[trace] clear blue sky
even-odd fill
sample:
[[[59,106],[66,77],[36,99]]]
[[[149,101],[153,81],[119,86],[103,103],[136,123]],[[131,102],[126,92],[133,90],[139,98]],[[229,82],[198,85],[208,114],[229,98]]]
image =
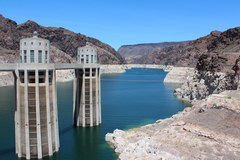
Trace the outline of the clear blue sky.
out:
[[[116,49],[125,44],[148,43],[170,41],[177,41],[192,40],[208,34],[214,30],[218,30],[223,31],[235,27],[240,26],[240,0],[1,0],[0,7],[0,13],[6,17],[14,20],[19,24],[28,20],[32,20],[42,25],[46,26],[63,27],[78,33],[81,33],[98,39],[113,46]]]

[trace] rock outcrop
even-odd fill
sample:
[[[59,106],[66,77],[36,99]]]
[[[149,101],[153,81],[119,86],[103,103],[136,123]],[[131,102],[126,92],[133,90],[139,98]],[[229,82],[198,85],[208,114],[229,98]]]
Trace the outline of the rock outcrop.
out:
[[[126,71],[127,68],[128,70],[127,66],[123,65],[102,65],[101,68],[101,73],[104,74],[112,74],[125,73]]]
[[[194,68],[186,67],[173,67],[173,69],[168,73],[164,79],[164,83],[168,83],[181,84],[185,83],[185,82],[191,78],[192,78],[192,77],[194,73]]]
[[[0,86],[7,86],[14,85],[14,77],[12,73],[13,72],[0,72]]]
[[[181,88],[179,88],[174,91],[174,95],[181,99],[188,101],[199,100],[203,99],[212,94],[215,94],[220,93],[226,90],[236,90],[238,87],[238,81],[232,74],[228,74],[220,72],[203,72],[195,71],[195,72],[194,76],[190,78],[183,84]]]
[[[125,131],[120,130],[116,130],[112,133],[107,134],[105,138],[111,145],[119,155],[119,160],[131,160],[135,159],[148,160],[157,160],[161,159],[168,160],[178,160],[201,159],[207,159],[216,160],[220,159],[227,160],[232,160],[239,159],[240,155],[240,97],[240,91],[226,91],[220,94],[214,94],[203,100],[197,102],[192,108],[187,108],[183,111],[165,120],[160,120],[153,124]]]
[[[115,51],[112,47],[98,40],[84,35],[79,33],[75,33],[63,28],[49,27],[45,27],[38,24],[32,21],[28,21],[22,24],[18,24],[14,21],[6,18],[0,15],[0,59],[3,62],[16,62],[18,58],[19,47],[19,43],[20,39],[28,37],[32,37],[32,33],[36,30],[39,34],[39,37],[49,40],[51,44],[53,53],[52,60],[59,62],[70,63],[74,62],[77,52],[77,48],[86,45],[86,42],[90,42],[93,46],[97,48],[98,52],[98,59],[101,64],[121,64],[125,62],[121,55]]]
[[[74,70],[57,70],[56,73],[56,78],[57,82],[65,82],[73,80],[75,78],[75,74]]]
[[[181,88],[176,89],[174,93],[178,98],[189,101],[198,100],[199,100],[203,99],[212,94],[215,94],[220,93],[226,90],[237,90],[238,86],[239,79],[238,75],[231,70],[231,68],[228,68],[224,67],[225,62],[226,64],[227,59],[218,54],[216,54],[211,56],[207,55],[202,55],[199,59],[196,66],[196,69],[192,77],[189,77],[187,81],[183,84]]]

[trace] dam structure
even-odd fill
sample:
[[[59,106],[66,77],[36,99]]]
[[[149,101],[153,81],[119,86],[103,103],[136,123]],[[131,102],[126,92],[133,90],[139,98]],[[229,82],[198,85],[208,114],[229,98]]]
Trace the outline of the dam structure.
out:
[[[20,40],[20,50],[19,63],[11,64],[0,64],[0,71],[11,71],[14,75],[16,104],[15,111],[15,127],[16,153],[18,157],[23,157],[27,159],[35,158],[40,159],[47,156],[52,156],[54,153],[59,151],[60,144],[59,139],[58,117],[57,98],[56,75],[56,70],[74,69],[76,77],[73,82],[73,123],[75,126],[88,127],[96,126],[101,123],[100,78],[100,66],[97,62],[97,54],[95,49],[89,45],[78,48],[78,53],[77,57],[78,63],[66,64],[57,64],[51,63],[51,58],[50,42],[45,39],[39,38],[37,32],[34,32],[33,37]]]

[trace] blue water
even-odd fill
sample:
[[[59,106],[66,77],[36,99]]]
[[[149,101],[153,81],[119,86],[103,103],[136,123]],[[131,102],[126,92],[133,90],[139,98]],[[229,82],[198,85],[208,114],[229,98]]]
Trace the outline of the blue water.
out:
[[[153,123],[157,120],[169,117],[185,108],[184,104],[173,96],[172,95],[174,87],[163,84],[163,80],[166,75],[166,73],[161,70],[153,69],[132,69],[123,74],[103,75],[101,80],[102,94],[102,117],[103,123],[99,127],[89,128],[74,128],[72,125],[72,82],[62,83],[58,83],[58,108],[59,116],[60,138],[60,151],[52,157],[44,158],[44,160],[114,160],[118,158],[110,147],[105,143],[104,138],[105,134],[112,131],[117,128],[122,129],[127,129],[146,124]],[[13,86],[0,88],[0,160],[13,160],[17,159],[15,154],[14,107],[15,102],[11,99],[14,97],[14,90]]]

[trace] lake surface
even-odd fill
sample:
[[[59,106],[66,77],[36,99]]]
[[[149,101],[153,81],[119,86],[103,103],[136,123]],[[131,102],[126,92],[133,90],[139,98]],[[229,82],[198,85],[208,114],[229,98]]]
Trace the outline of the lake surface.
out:
[[[114,152],[105,142],[104,137],[106,133],[111,132],[115,129],[126,129],[152,123],[159,119],[167,118],[184,109],[184,104],[172,95],[174,87],[169,86],[163,83],[163,80],[166,75],[164,71],[156,69],[132,69],[123,74],[103,75],[101,80],[102,106],[102,119],[103,123],[98,127],[88,128],[74,128],[72,125],[72,82],[58,83],[58,109],[59,117],[60,139],[60,151],[52,157],[44,158],[44,160],[115,160],[117,157]],[[18,159],[15,154],[15,146],[14,113],[15,104],[14,97],[14,86],[9,86],[7,87],[0,87],[0,160],[14,160]]]

